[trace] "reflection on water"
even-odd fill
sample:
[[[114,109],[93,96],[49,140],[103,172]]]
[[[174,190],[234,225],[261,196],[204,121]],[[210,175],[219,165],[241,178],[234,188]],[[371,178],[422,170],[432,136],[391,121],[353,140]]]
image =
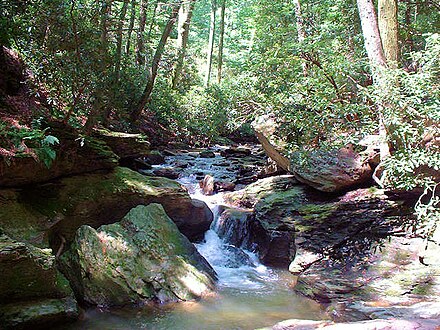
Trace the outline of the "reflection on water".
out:
[[[85,312],[82,320],[62,329],[121,329],[182,330],[191,329],[202,330],[217,329],[254,329],[272,325],[280,321],[293,318],[319,320],[326,317],[317,303],[295,294],[291,288],[295,278],[286,271],[270,269],[259,263],[258,258],[255,254],[230,245],[221,240],[213,229],[207,232],[203,243],[197,244],[197,249],[206,258],[216,271],[218,275],[218,293],[214,296],[204,298],[197,302],[189,302],[161,305],[151,305],[135,308],[131,307],[102,311],[94,309]],[[201,192],[194,175],[189,174],[178,180],[185,185],[193,198],[204,200],[213,211],[215,218],[217,218],[217,205],[222,202],[222,194],[217,194],[213,196],[204,196]],[[205,160],[200,160],[199,164],[194,165],[196,169],[205,169],[209,167],[212,171],[212,165]]]

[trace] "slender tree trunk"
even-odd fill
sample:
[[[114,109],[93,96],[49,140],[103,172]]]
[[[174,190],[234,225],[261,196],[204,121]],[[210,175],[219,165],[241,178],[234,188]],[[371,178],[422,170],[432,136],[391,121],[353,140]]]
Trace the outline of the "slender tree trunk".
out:
[[[222,76],[223,56],[224,41],[225,23],[225,18],[226,0],[221,0],[220,22],[220,32],[219,41],[218,60],[218,64],[217,81],[219,85],[221,82]]]
[[[125,50],[126,55],[129,55],[130,51],[131,43],[131,38],[134,27],[135,18],[136,14],[136,0],[132,0],[131,5],[130,21],[129,22],[127,40]]]
[[[214,43],[215,29],[216,17],[216,13],[217,7],[216,0],[211,0],[211,8],[210,25],[209,36],[208,47],[207,62],[207,66],[205,80],[205,86],[209,86],[211,76],[212,64],[213,55]]]
[[[175,67],[174,72],[172,83],[172,88],[175,89],[178,85],[180,78],[183,66],[184,59],[186,52],[187,45],[192,14],[195,4],[195,0],[190,0],[189,2],[182,5],[179,12],[178,31],[178,39],[177,41],[178,55]]]
[[[137,121],[144,108],[151,100],[151,94],[153,90],[155,81],[157,74],[160,61],[163,54],[166,43],[174,25],[177,19],[178,13],[183,0],[181,0],[173,4],[172,12],[163,31],[162,35],[153,58],[152,64],[149,71],[147,78],[147,83],[142,95],[140,99],[138,104],[131,114],[131,118],[133,122]]]
[[[396,68],[399,56],[398,37],[397,5],[397,0],[378,0],[378,21],[380,36],[385,57],[388,64]]]
[[[357,4],[363,33],[365,46],[373,75],[374,83],[380,88],[387,88],[387,83],[385,78],[383,77],[382,70],[386,65],[386,60],[382,46],[377,19],[377,18],[372,0],[357,0]],[[381,161],[387,158],[390,154],[389,146],[387,142],[387,130],[384,119],[384,104],[382,103],[377,104],[379,113],[379,135],[381,139],[380,154]]]
[[[119,81],[120,77],[120,73],[122,46],[122,42],[123,32],[122,32],[126,14],[129,1],[130,0],[124,0],[119,19],[117,29],[117,42],[115,64],[115,69],[116,81]]]
[[[137,35],[136,59],[137,64],[141,66],[145,64],[145,41],[144,36],[146,21],[146,11],[148,3],[148,0],[141,0],[140,7],[139,21],[139,25]]]
[[[151,40],[151,36],[153,28],[155,24],[156,20],[155,21],[157,11],[159,7],[159,0],[156,0],[153,12],[153,14],[149,27],[148,33],[147,35],[147,39],[148,41]]]
[[[111,0],[104,0],[101,4],[101,16],[100,14],[101,35],[100,40],[101,38],[101,50],[104,56],[107,57],[108,53],[108,45],[109,43],[108,38],[109,40],[108,33],[109,28],[108,26],[109,22],[109,18],[111,10]]]
[[[299,0],[293,0],[296,20],[296,25],[298,37],[298,41],[300,44],[303,43],[306,37],[306,34],[304,26],[304,22],[302,14],[301,7]],[[307,64],[308,63],[303,62],[302,64],[303,74],[305,77],[308,75]]]

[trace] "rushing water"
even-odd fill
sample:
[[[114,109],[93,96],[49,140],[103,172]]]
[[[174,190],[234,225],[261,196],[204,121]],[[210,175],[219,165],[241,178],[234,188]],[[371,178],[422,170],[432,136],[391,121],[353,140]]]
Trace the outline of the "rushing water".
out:
[[[196,245],[199,251],[209,262],[218,274],[218,293],[214,296],[205,298],[197,302],[189,302],[161,305],[150,305],[139,308],[130,308],[114,309],[105,311],[94,309],[86,311],[82,320],[64,329],[183,329],[254,329],[272,325],[280,321],[293,318],[308,319],[321,319],[325,317],[317,303],[295,294],[292,289],[293,278],[287,271],[275,270],[262,265],[255,254],[231,246],[218,237],[215,231],[215,219],[212,227],[206,234],[204,242]],[[168,157],[168,165],[185,162],[190,162],[191,167],[185,168],[178,181],[187,187],[192,197],[205,201],[211,209],[217,219],[217,205],[222,204],[222,193],[211,196],[204,196],[198,186],[198,181],[194,173],[209,173],[217,177],[230,178],[232,174],[225,166],[216,166],[219,162],[219,155],[214,159],[199,159],[186,155]]]

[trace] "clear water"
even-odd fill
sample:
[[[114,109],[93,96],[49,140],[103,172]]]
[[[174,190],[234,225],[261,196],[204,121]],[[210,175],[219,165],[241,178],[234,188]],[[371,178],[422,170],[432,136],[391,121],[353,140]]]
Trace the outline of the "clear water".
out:
[[[190,329],[254,329],[272,325],[280,321],[293,318],[318,320],[325,318],[320,305],[293,292],[292,287],[295,278],[287,271],[270,269],[259,263],[257,256],[249,251],[243,251],[229,245],[219,238],[214,229],[210,229],[206,234],[204,242],[196,245],[200,253],[206,258],[216,271],[218,275],[218,293],[210,297],[206,297],[196,302],[189,302],[161,305],[149,305],[137,308],[128,308],[105,310],[92,309],[85,312],[82,320],[63,329],[177,329],[181,330]],[[215,159],[191,159],[195,164],[178,180],[187,187],[193,198],[204,200],[217,216],[217,205],[222,204],[222,195],[204,196],[201,192],[196,179],[190,171],[210,171],[215,177],[221,175],[226,176],[230,175],[224,167],[218,168],[219,174],[215,167]],[[168,158],[169,163],[181,161],[178,157]]]

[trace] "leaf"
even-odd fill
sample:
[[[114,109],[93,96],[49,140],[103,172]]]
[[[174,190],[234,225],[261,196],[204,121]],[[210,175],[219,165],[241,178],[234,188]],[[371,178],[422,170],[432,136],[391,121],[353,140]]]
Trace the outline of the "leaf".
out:
[[[48,135],[44,138],[43,143],[43,144],[48,145],[52,145],[59,144],[59,139],[57,137],[50,135]]]

